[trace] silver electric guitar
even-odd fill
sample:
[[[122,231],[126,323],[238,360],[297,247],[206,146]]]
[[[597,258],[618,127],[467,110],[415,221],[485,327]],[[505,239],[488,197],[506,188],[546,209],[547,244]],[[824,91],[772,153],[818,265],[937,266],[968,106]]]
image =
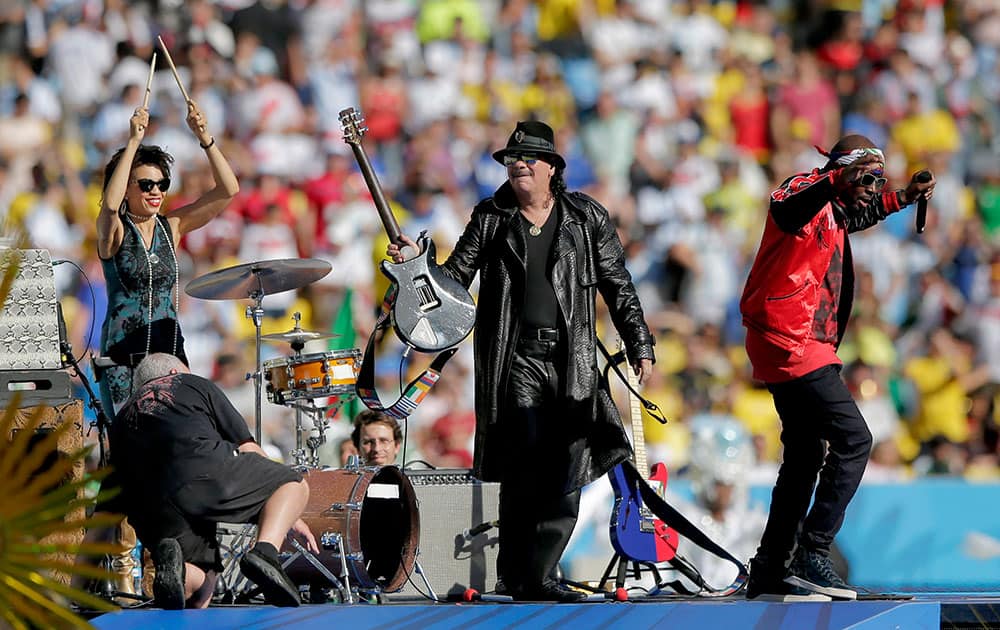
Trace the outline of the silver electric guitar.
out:
[[[423,233],[416,241],[421,251],[418,255],[401,263],[382,261],[380,268],[396,288],[396,296],[391,311],[391,320],[396,333],[403,342],[422,352],[436,352],[455,346],[470,333],[475,322],[475,303],[465,287],[442,271],[436,261],[436,251],[433,241]],[[367,130],[362,114],[353,108],[347,108],[338,113],[344,138],[352,149],[390,242],[403,246],[400,229],[386,199],[361,142],[361,138]]]

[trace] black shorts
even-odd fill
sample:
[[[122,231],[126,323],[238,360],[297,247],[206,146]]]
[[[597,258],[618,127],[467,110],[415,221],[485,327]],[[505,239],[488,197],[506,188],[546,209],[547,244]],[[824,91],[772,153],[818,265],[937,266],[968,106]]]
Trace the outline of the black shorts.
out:
[[[302,481],[302,475],[288,466],[272,461],[254,453],[242,453],[224,461],[215,474],[199,476],[187,483],[156,509],[133,522],[141,540],[152,549],[163,538],[176,538],[180,544],[185,560],[205,570],[222,571],[216,528],[218,523],[256,523],[263,506],[278,488],[286,483]]]

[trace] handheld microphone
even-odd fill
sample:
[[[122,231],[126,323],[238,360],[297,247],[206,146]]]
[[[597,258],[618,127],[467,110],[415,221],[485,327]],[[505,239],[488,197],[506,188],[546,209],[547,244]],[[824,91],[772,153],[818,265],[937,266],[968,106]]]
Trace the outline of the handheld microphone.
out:
[[[922,195],[918,200],[917,204],[916,221],[915,227],[917,233],[921,233],[925,230],[927,209],[927,201],[926,197]],[[916,181],[920,183],[928,183],[932,178],[932,173],[928,170],[922,170],[915,177]]]

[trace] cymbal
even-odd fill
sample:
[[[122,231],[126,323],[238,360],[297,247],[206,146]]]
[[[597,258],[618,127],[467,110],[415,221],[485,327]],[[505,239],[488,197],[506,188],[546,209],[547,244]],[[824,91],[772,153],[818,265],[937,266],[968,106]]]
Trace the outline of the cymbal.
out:
[[[273,333],[261,336],[261,340],[267,341],[292,343],[297,342],[305,342],[320,339],[331,339],[341,336],[338,334],[310,331],[299,328],[294,328],[288,331],[279,333]]]
[[[267,261],[259,261],[238,265],[208,273],[192,280],[185,286],[185,292],[193,297],[205,299],[236,299],[253,298],[258,291],[263,295],[270,295],[303,287],[327,275],[333,269],[329,262],[317,259],[279,259]]]

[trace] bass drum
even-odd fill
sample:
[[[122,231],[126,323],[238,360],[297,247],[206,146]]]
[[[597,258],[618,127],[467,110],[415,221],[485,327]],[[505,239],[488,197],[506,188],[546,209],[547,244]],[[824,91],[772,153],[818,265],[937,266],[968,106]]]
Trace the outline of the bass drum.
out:
[[[416,496],[409,479],[395,466],[351,469],[311,470],[304,475],[310,489],[310,497],[301,518],[310,528],[320,548],[319,561],[330,573],[342,579],[343,572],[339,549],[333,542],[335,533],[341,535],[351,585],[362,589],[395,592],[403,587],[413,572],[420,536],[419,517]],[[321,573],[304,558],[299,557],[285,569],[296,585],[327,582]],[[286,542],[283,551],[294,551]]]

